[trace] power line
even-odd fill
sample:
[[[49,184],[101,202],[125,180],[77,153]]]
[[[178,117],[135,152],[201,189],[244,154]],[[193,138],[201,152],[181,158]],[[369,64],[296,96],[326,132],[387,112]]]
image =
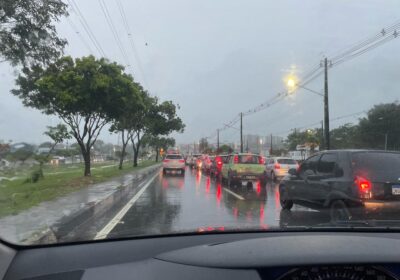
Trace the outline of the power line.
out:
[[[351,47],[347,48],[335,55],[332,55],[331,58],[333,60],[338,60],[345,56],[350,54],[368,45],[373,43],[377,40],[381,39],[381,38],[391,34],[392,32],[396,31],[396,29],[400,28],[400,21],[397,21],[392,25],[388,27],[384,28],[378,33],[366,39],[360,41],[360,42],[356,43]]]
[[[103,0],[99,0],[99,3],[102,11],[106,19],[108,25],[120,51],[122,55],[123,60],[124,60],[128,67],[130,66],[129,59],[126,53],[122,43],[120,39],[114,24],[111,16],[105,2]]]
[[[397,29],[400,28],[400,20],[394,24],[386,28],[384,28],[377,34],[369,38],[363,40],[342,52],[333,57],[330,61],[329,67],[333,67],[374,49],[379,46],[396,38],[400,35]],[[287,92],[281,92],[277,94],[267,101],[251,109],[244,112],[243,115],[246,116],[254,114],[271,106],[285,99],[285,97],[290,95],[290,92],[286,91]],[[300,89],[303,85],[303,87],[318,77],[323,73],[321,64],[316,67],[314,67],[304,75],[302,79],[302,83],[297,85]],[[228,128],[234,124],[232,120],[229,124],[229,126],[225,125],[224,129]],[[331,119],[331,121],[335,121],[335,119]],[[235,119],[236,122],[239,121]],[[312,125],[320,124],[318,123]]]
[[[78,5],[76,4],[75,0],[67,0],[70,5],[75,12],[81,24],[88,36],[90,40],[100,55],[101,56],[106,57],[106,56],[101,46],[98,42],[95,36],[86,20],[84,16],[80,10]]]
[[[137,65],[143,80],[143,82],[148,89],[148,87],[147,80],[144,73],[142,66],[141,61],[134,43],[133,36],[127,19],[126,14],[124,10],[123,5],[119,0],[116,1],[123,23],[123,25],[127,34],[134,57],[137,63]]]
[[[387,37],[371,45],[366,48],[362,49],[357,52],[355,52],[339,60],[332,63],[332,66],[336,66],[342,63],[352,59],[365,53],[378,47],[379,46],[384,44],[396,38],[396,37],[392,35],[394,37]]]
[[[79,31],[75,24],[74,24],[70,18],[70,17],[66,16],[67,20],[73,31],[75,32],[82,42],[84,44],[91,54],[93,54],[94,53],[90,46]]]
[[[299,129],[299,130],[307,128],[310,128],[321,124],[321,121],[317,121],[319,122],[316,122],[305,125],[291,129],[279,132],[273,133],[275,135],[281,135],[292,131],[295,129]],[[331,119],[330,121],[332,122],[347,118],[352,117],[366,113],[368,112],[366,110],[362,110],[364,111],[361,111],[353,113],[340,116]]]

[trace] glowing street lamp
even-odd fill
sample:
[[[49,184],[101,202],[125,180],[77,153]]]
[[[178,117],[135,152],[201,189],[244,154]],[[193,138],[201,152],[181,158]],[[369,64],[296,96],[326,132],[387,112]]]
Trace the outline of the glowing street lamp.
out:
[[[288,90],[288,93],[292,93],[296,91],[298,84],[298,78],[293,74],[288,74],[290,75],[286,76],[284,80]]]

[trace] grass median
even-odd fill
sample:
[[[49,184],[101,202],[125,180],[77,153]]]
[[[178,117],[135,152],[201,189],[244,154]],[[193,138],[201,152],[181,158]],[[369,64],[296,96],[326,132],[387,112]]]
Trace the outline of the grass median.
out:
[[[36,183],[32,183],[26,182],[26,177],[13,180],[4,180],[0,182],[0,217],[16,214],[22,211],[39,204],[44,201],[48,201],[89,186],[96,183],[104,182],[111,179],[155,164],[155,161],[142,161],[137,167],[133,167],[131,162],[125,163],[123,169],[119,170],[117,164],[92,164],[92,177],[83,177],[83,165],[79,164],[68,166],[52,167],[47,165],[44,169],[44,178]]]

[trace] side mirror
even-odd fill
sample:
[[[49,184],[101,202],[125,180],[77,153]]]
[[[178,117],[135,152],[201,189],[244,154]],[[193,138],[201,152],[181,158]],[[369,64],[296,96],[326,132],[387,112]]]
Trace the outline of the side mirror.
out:
[[[335,177],[340,177],[344,176],[344,172],[343,168],[337,168],[335,172]]]
[[[297,170],[294,168],[292,168],[288,170],[288,173],[293,176],[297,176],[298,174]]]

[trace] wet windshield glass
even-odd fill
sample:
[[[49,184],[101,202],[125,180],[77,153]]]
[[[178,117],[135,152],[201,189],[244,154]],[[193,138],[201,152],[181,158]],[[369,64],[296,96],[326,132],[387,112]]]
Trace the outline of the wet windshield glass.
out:
[[[349,231],[366,226],[391,230],[400,226],[400,111],[399,93],[400,37],[400,1],[356,0],[349,1],[305,0],[301,1],[161,0],[0,0],[0,238],[16,244],[34,245],[181,233],[199,234],[217,231],[303,230],[344,228]]]

